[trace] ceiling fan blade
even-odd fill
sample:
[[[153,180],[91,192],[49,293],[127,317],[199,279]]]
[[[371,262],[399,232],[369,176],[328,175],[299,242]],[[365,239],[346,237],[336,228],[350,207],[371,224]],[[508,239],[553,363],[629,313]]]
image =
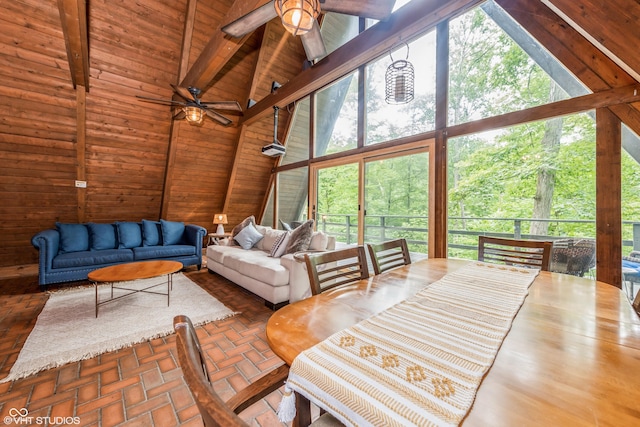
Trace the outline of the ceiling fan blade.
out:
[[[351,15],[380,20],[387,18],[391,14],[396,0],[369,0],[365,1],[359,0],[320,0],[321,8],[323,12],[334,12]]]
[[[183,109],[180,109],[173,117],[174,120],[181,120],[186,118],[186,114]]]
[[[317,21],[314,21],[314,24],[311,30],[307,33],[301,36],[301,40],[306,54],[309,61],[314,61],[312,60],[318,59],[327,55],[326,49],[323,40],[320,30],[320,27]]]
[[[210,102],[201,102],[201,105],[205,106],[209,108],[221,110],[238,111],[242,111],[240,104],[236,101],[214,101]]]
[[[213,111],[212,110],[204,109],[205,112],[209,117],[225,126],[229,126],[232,122],[231,120],[224,116]]]
[[[137,95],[135,96],[143,101],[157,103],[167,105],[179,105],[184,106],[187,105],[183,102],[176,101],[172,100],[160,99],[143,96]]]
[[[195,97],[191,94],[188,89],[172,84],[170,84],[174,91],[183,98],[188,101],[197,101]]]
[[[269,1],[269,2],[234,21],[222,27],[222,31],[231,36],[237,38],[239,38],[253,31],[277,16],[273,1]]]

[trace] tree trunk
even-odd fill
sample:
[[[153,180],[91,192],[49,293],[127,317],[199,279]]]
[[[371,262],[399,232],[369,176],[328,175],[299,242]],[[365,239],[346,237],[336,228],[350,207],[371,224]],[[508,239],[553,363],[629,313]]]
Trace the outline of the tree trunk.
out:
[[[543,147],[543,155],[542,164],[538,172],[537,183],[532,218],[537,219],[549,219],[551,214],[557,166],[557,157],[560,145],[560,141],[562,134],[563,118],[555,118],[547,121],[543,138],[541,143]],[[540,222],[532,221],[530,227],[530,234],[535,235],[548,235],[549,222]],[[554,102],[561,99],[562,89],[552,80],[550,88],[550,102]]]

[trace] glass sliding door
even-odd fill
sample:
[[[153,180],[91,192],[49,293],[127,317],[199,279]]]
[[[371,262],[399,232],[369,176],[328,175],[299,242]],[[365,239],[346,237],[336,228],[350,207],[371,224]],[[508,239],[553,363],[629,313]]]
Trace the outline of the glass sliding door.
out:
[[[364,243],[375,243],[400,238],[406,238],[411,252],[418,252],[426,255],[428,251],[429,189],[429,152],[424,151],[411,154],[393,157],[388,156],[365,159],[364,174],[365,209],[364,214]]]
[[[337,242],[350,245],[358,244],[359,202],[359,163],[351,163],[346,165],[328,166],[317,170],[315,191],[316,197],[313,211],[317,225],[317,230],[325,232],[335,237]]]

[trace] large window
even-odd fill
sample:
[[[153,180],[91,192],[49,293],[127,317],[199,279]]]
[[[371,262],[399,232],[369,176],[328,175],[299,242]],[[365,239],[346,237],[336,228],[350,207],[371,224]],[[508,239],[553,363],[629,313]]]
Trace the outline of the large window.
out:
[[[475,259],[477,255],[477,238],[481,233],[513,238],[554,239],[595,238],[595,122],[590,114],[578,114],[571,116],[516,126],[501,130],[451,139],[448,143],[449,223],[449,256]]]
[[[488,2],[451,21],[449,28],[450,37],[449,42],[449,97],[448,118],[449,124],[454,125],[561,100],[573,96],[581,95],[587,92],[565,68],[533,39],[507,14],[493,2]],[[521,45],[526,45],[528,50],[524,51]]]
[[[315,158],[328,154],[346,151],[357,147],[358,101],[358,77],[360,73],[356,72],[317,92],[315,99]]]

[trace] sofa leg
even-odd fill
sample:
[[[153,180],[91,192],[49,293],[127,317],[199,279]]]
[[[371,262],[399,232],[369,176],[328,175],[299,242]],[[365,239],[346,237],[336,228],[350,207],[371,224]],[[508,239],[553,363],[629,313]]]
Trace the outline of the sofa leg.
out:
[[[265,306],[272,310],[272,311],[276,311],[285,306],[289,304],[289,302],[288,301],[277,303],[273,303],[269,301],[265,300]]]
[[[198,264],[197,266],[197,270],[200,271],[202,267],[202,264]]]

